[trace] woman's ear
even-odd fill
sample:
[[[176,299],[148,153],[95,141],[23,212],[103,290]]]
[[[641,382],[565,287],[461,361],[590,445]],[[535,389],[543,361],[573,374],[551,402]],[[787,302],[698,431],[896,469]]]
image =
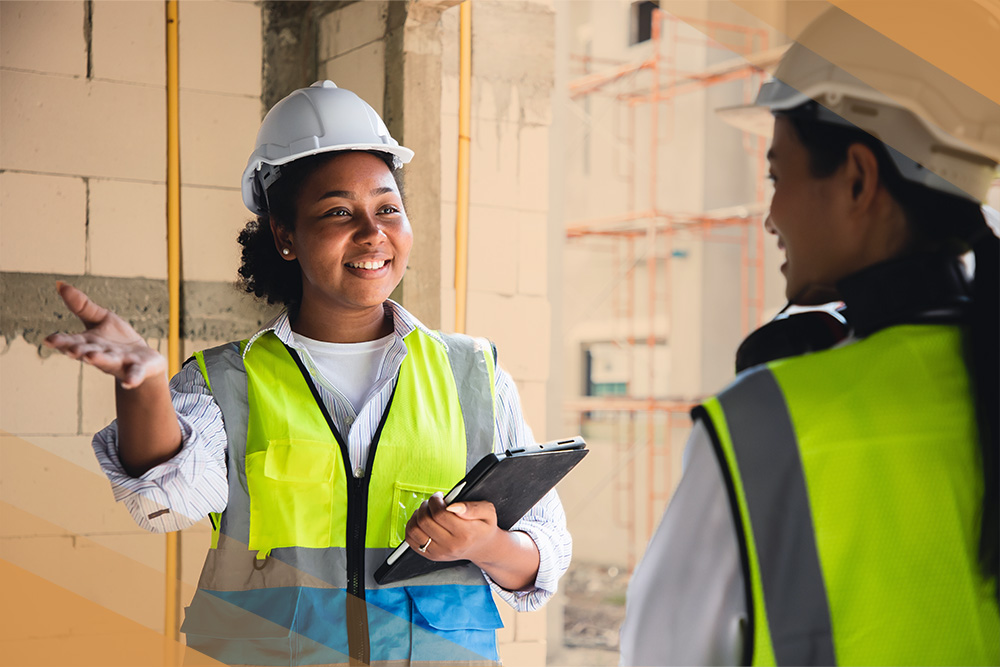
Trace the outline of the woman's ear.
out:
[[[274,240],[276,249],[283,259],[292,260],[296,258],[292,235],[287,228],[277,222],[273,216],[268,216],[270,226]]]
[[[861,143],[854,143],[848,147],[846,165],[846,181],[850,184],[852,207],[856,212],[867,212],[875,202],[877,191],[880,185],[880,180],[878,168],[878,161],[873,151],[867,146]]]

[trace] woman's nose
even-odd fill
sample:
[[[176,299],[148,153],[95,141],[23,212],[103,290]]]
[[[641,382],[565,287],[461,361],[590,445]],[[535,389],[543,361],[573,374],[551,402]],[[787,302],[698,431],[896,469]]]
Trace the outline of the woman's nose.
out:
[[[384,238],[385,236],[383,231],[376,216],[366,213],[359,217],[357,228],[354,237],[356,242],[364,244],[375,242],[380,238]]]
[[[764,229],[768,232],[772,234],[777,234],[776,228],[774,227],[770,213],[765,217],[764,224]]]

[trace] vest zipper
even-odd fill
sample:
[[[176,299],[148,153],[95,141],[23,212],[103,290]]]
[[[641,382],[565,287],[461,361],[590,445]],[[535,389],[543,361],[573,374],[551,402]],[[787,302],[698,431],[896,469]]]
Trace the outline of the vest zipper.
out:
[[[376,450],[395,395],[395,386],[384,410],[369,447],[365,470],[367,474],[356,477],[352,469],[347,443],[338,430],[306,368],[293,348],[285,344],[286,348],[298,367],[340,448],[346,475],[347,502],[346,559],[347,590],[345,616],[351,662],[359,662],[366,665],[370,663],[370,644],[367,610],[365,600],[365,548],[368,506],[368,491]]]

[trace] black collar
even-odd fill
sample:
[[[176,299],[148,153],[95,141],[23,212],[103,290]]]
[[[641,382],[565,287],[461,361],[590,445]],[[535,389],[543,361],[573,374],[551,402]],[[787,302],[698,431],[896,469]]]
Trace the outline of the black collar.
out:
[[[941,254],[919,254],[887,261],[866,268],[837,282],[837,288],[847,307],[847,319],[857,336],[864,337],[889,326],[916,323],[958,323],[962,321],[971,302],[971,288],[958,258]]]

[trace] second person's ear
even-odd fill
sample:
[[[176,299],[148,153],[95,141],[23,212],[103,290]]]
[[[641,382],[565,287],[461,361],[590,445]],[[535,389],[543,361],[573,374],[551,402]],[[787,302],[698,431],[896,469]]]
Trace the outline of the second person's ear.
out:
[[[851,185],[851,195],[854,206],[865,210],[873,201],[880,182],[877,159],[872,150],[863,144],[855,143],[848,148],[846,166],[847,171],[846,176]]]

